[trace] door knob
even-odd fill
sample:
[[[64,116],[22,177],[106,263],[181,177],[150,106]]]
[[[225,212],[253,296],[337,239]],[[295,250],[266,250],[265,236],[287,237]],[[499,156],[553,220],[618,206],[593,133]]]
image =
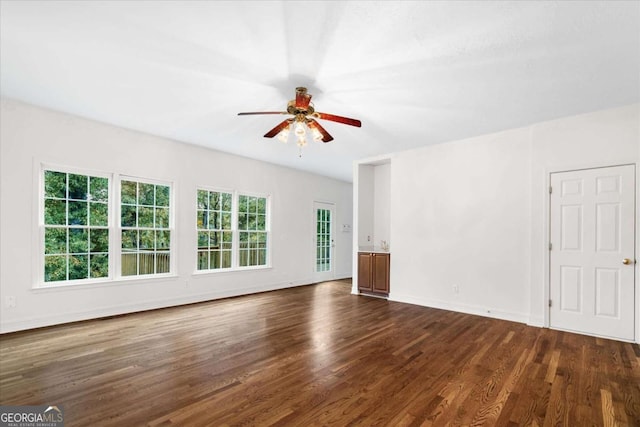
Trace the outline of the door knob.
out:
[[[625,265],[629,265],[633,262],[630,259],[626,258],[624,259],[623,259],[622,263]]]

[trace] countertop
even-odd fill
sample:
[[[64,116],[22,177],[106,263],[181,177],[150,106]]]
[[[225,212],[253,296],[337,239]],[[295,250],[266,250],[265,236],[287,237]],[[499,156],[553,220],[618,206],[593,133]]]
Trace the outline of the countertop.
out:
[[[358,252],[375,253],[390,253],[390,251],[388,250],[383,250],[381,247],[377,246],[362,246],[358,247]]]

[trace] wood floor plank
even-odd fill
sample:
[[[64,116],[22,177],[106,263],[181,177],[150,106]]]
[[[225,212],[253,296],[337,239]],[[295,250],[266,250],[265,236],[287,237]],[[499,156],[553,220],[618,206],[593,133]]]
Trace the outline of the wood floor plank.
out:
[[[0,336],[0,405],[62,405],[67,426],[369,426],[378,425],[401,426],[587,426],[618,425],[640,426],[640,352],[638,345],[532,327],[523,324],[392,302],[383,299],[350,295],[351,281],[335,281],[314,285],[15,333]]]

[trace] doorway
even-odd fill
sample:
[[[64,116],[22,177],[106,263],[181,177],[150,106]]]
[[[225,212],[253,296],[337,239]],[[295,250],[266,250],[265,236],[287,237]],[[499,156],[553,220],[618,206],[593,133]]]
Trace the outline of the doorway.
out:
[[[616,166],[551,173],[550,202],[549,323],[551,328],[630,341],[634,339],[635,327],[635,165]]]
[[[315,223],[313,240],[315,253],[314,264],[314,281],[318,282],[323,281],[335,279],[334,251],[335,245],[334,229],[335,205],[330,203],[320,202],[314,202],[314,213]]]

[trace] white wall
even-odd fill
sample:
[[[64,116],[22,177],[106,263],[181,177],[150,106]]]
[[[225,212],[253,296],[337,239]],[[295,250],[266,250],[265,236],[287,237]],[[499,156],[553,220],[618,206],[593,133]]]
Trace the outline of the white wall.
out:
[[[354,210],[357,214],[358,219],[354,225],[357,235],[357,247],[364,248],[379,247],[381,239],[389,242],[390,200],[390,165],[387,158],[386,163],[382,163],[378,160],[371,164],[354,163],[354,184],[358,190],[354,195]]]
[[[311,283],[313,274],[314,256],[311,243],[314,228],[312,211],[314,199],[336,203],[336,224],[349,224],[352,220],[352,186],[348,183],[127,130],[32,106],[11,100],[2,100],[0,112],[1,127],[0,140],[0,292],[1,298],[0,333],[84,319],[225,297]],[[39,166],[43,162],[49,164],[149,178],[173,182],[176,200],[177,276],[164,279],[146,279],[33,290],[37,261],[33,255],[38,253],[37,217],[38,213],[37,183]],[[196,238],[195,227],[196,188],[200,185],[271,195],[272,217],[272,269],[194,275]],[[351,277],[352,239],[351,233],[336,233],[336,278]],[[6,296],[16,297],[16,307],[5,307]]]
[[[372,213],[374,208],[374,167],[370,165],[358,165],[354,174],[357,174],[355,181],[358,185],[357,200],[353,203],[357,204],[357,209],[354,208],[358,215],[356,224],[354,224],[354,232],[357,233],[357,246],[370,246],[374,244],[374,217]]]
[[[391,201],[390,178],[390,163],[374,166],[373,187],[374,202],[373,203],[373,245],[380,246],[382,239],[390,244],[390,205]]]
[[[392,154],[391,174],[391,223],[392,259],[390,299],[519,321],[542,326],[547,320],[547,247],[548,177],[550,172],[585,167],[604,166],[627,163],[640,164],[640,105],[629,106],[551,121],[489,135]],[[636,200],[640,199],[640,180],[636,187]],[[453,285],[458,285],[459,293],[453,293]],[[636,295],[640,292],[636,282]],[[640,332],[640,320],[636,329]]]
[[[428,148],[398,154],[392,159],[391,218],[391,299],[430,306],[481,314],[491,314],[509,319],[527,321],[529,277],[528,262],[530,209],[529,194],[530,181],[528,151],[528,132],[525,128],[483,137],[433,146]],[[459,293],[454,295],[453,286],[458,286]]]

